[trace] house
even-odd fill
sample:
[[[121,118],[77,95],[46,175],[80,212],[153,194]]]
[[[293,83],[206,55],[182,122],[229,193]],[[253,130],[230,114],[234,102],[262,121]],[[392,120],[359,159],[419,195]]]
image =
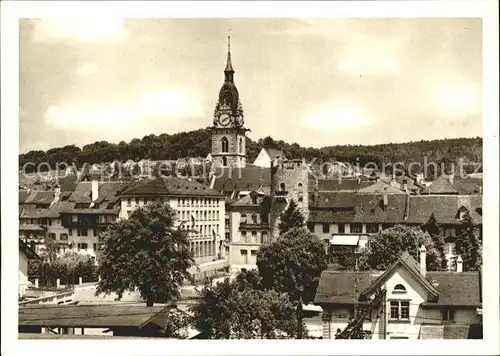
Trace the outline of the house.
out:
[[[120,194],[120,218],[127,219],[137,207],[144,206],[151,202],[160,202],[168,205],[177,212],[177,225],[189,229],[188,234],[190,245],[190,249],[200,269],[199,273],[210,273],[215,270],[226,267],[227,262],[225,257],[226,249],[226,242],[224,238],[225,200],[222,194],[193,180],[174,177],[166,177],[136,183],[131,185]]]
[[[27,305],[19,308],[19,334],[32,334],[83,335],[106,335],[134,337],[165,337],[165,330],[171,313],[185,313],[173,306],[157,306],[149,307],[144,305],[110,304],[102,304],[100,305]],[[184,329],[186,338],[194,338],[200,333],[196,330]]]
[[[257,190],[262,187],[268,189],[271,185],[271,172],[270,168],[254,166],[255,165],[246,165],[246,167],[235,168],[225,167],[220,167],[215,169],[212,174],[210,184],[210,188],[222,193],[230,201],[235,201],[252,191]]]
[[[426,252],[424,246],[420,251],[420,264],[406,252],[385,271],[340,271],[326,270],[322,272],[314,303],[323,308],[323,338],[416,339],[458,339],[477,338],[477,335],[469,335],[477,329],[481,329],[482,319],[480,312],[482,303],[481,276],[479,272],[462,272],[460,262],[456,272],[436,272],[426,271]]]
[[[28,279],[28,260],[33,259],[39,259],[39,257],[31,247],[21,240],[19,240],[19,279],[18,294],[20,298],[25,297],[27,288],[32,284]]]
[[[228,236],[229,245],[228,243],[229,251],[228,256],[230,269],[236,271],[257,269],[256,260],[257,251],[262,244],[270,242],[270,229],[269,220],[270,206],[269,189],[262,189],[253,191],[239,199],[228,207],[229,222],[226,233]]]
[[[286,158],[282,150],[273,148],[262,148],[255,160],[254,159],[253,165],[259,167],[271,168],[271,162],[276,159],[284,159]]]
[[[482,176],[477,176],[471,175],[464,177],[452,175],[442,175],[435,180],[424,190],[422,194],[457,195],[482,195],[482,190],[483,186],[482,181]]]

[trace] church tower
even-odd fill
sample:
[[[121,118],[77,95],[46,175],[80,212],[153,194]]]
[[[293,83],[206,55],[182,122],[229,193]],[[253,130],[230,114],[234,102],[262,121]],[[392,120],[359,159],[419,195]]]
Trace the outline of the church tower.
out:
[[[230,43],[230,37],[228,37],[228,50],[226,67],[224,71],[224,82],[219,92],[219,97],[214,112],[213,125],[210,130],[211,134],[212,147],[211,149],[212,163],[217,167],[225,167],[242,168],[246,166],[246,133],[249,129],[244,128],[244,118],[242,105],[239,99],[239,94],[234,82],[234,71],[231,60]]]

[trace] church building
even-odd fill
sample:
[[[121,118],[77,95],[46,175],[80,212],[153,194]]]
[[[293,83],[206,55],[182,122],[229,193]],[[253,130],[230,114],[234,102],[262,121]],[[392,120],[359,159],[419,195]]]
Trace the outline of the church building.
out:
[[[244,168],[246,165],[246,133],[249,129],[244,128],[244,117],[243,110],[238,91],[234,82],[234,71],[231,60],[230,43],[230,37],[228,37],[228,46],[227,63],[224,72],[224,82],[219,92],[219,97],[214,112],[213,126],[211,128],[212,149],[211,150],[212,164],[216,167]]]

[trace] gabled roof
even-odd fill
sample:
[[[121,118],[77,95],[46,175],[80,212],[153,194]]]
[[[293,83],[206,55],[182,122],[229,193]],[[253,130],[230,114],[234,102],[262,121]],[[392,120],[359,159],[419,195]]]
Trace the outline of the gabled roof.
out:
[[[282,150],[281,149],[271,148],[263,148],[263,151],[264,149],[271,160],[272,160],[276,158],[286,159],[286,158]]]
[[[381,272],[362,271],[358,272],[350,271],[342,271],[326,270],[321,273],[319,284],[316,293],[314,301],[315,304],[354,304],[359,298],[362,292],[376,280],[380,276]]]
[[[247,165],[247,167],[241,168],[228,169],[224,167],[218,168],[214,173],[216,177],[214,184],[213,189],[219,192],[246,191],[256,190],[260,187],[270,187],[271,183],[271,172],[270,168],[253,166],[254,165]]]
[[[169,177],[164,179],[160,178],[138,182],[130,186],[120,194],[125,197],[130,196],[192,196],[215,197],[223,197],[220,193],[202,184],[195,181],[176,177]]]
[[[366,181],[354,179],[317,179],[317,189],[320,191],[356,191],[374,184],[374,181]],[[309,188],[314,190],[314,186]]]
[[[352,191],[320,191],[316,192],[310,192],[308,200],[310,208],[354,208],[356,200],[356,192]]]
[[[470,306],[477,307],[481,305],[481,299],[480,292],[481,284],[479,272],[463,272],[459,273],[455,272],[436,272],[427,272],[427,277],[436,287],[439,291],[439,297],[437,302],[427,302],[423,304],[426,306],[439,306],[443,305],[450,306],[454,305],[459,306]]]
[[[424,193],[427,194],[459,194],[458,190],[450,183],[450,179],[447,175],[442,175],[439,177],[428,186]]]
[[[439,224],[456,224],[460,223],[460,218],[457,214],[459,209],[463,206],[468,210],[476,223],[481,224],[482,222],[482,216],[476,210],[482,208],[482,196],[441,195],[418,195],[409,197],[409,204],[408,217],[405,222],[409,223],[422,224],[426,222],[433,212]]]
[[[404,222],[406,207],[406,201],[409,197],[405,194],[389,194],[386,196],[387,202],[387,206],[384,206],[384,198],[382,195],[368,194],[358,194],[356,197],[356,211],[354,221],[368,223],[400,223]]]
[[[330,209],[325,210],[323,209],[319,210],[315,209],[310,209],[309,211],[308,222],[323,223],[349,223],[354,221],[355,213],[355,209],[346,210],[342,210],[342,211]]]
[[[53,201],[54,197],[54,192],[52,191],[31,191],[24,201],[24,204],[49,204]]]
[[[379,181],[369,186],[362,188],[357,191],[358,194],[406,194],[402,191],[392,186],[391,185],[381,181]]]
[[[369,294],[373,292],[382,282],[394,272],[396,268],[400,266],[404,266],[422,285],[424,287],[434,296],[438,296],[439,294],[438,290],[434,287],[428,279],[420,273],[419,265],[411,255],[407,252],[403,252],[399,259],[395,261],[392,265],[363,292],[363,294]]]
[[[166,309],[170,309],[172,307],[158,306],[149,307],[145,305],[141,306],[135,306],[115,304],[95,305],[53,305],[47,304],[43,305],[39,304],[33,305],[28,304],[19,308],[19,325],[63,326],[78,327],[136,327],[141,328],[149,323],[153,318]]]

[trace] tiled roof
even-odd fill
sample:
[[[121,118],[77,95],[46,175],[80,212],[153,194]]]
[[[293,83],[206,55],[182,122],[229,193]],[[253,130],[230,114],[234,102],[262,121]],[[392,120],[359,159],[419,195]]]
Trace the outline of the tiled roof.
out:
[[[468,210],[476,223],[482,223],[482,217],[476,211],[477,208],[482,208],[482,196],[439,195],[420,195],[416,196],[410,196],[409,201],[409,213],[406,222],[411,223],[416,223],[421,224],[426,222],[433,212],[438,222],[441,223],[458,224],[460,221],[458,213],[459,208],[463,206]]]
[[[26,244],[26,243],[19,239],[19,251],[21,251],[25,253],[29,259],[39,259],[39,257],[31,247]]]
[[[232,206],[236,206],[235,207],[239,206],[243,207],[244,206],[260,206],[260,205],[262,201],[265,197],[269,197],[269,189],[265,188],[267,189],[263,189],[263,195],[262,193],[257,195],[257,203],[255,204],[252,202],[252,198],[250,194],[243,197],[232,203]]]
[[[439,177],[429,185],[425,191],[425,194],[457,194],[459,193],[457,189],[451,184],[448,176],[442,175]]]
[[[376,280],[380,276],[381,272],[359,271],[361,272],[347,271],[338,271],[326,270],[322,272],[314,301],[315,304],[354,304],[355,300],[358,300],[362,292]]]
[[[345,211],[338,211],[327,209],[329,210],[319,209],[310,209],[309,212],[308,222],[327,223],[346,223],[353,222],[354,220],[355,213],[354,209]]]
[[[422,325],[420,333],[420,339],[468,339],[470,325],[457,325],[449,324],[443,325],[435,324],[433,325]]]
[[[454,178],[453,185],[460,195],[465,195],[482,194],[482,189],[483,183],[482,178],[474,178],[470,177],[464,178],[458,176]]]
[[[356,198],[356,192],[350,191],[318,191],[317,193],[313,192],[309,192],[309,208],[340,208],[347,207],[352,208],[355,206]]]
[[[26,198],[24,202],[26,204],[49,204],[53,201],[54,197],[54,192],[50,191],[32,191]]]
[[[367,187],[359,189],[357,193],[360,194],[383,194],[381,193],[388,194],[405,194],[404,192],[388,184],[381,181],[379,181]]]
[[[20,218],[37,219],[42,217],[42,209],[37,209],[33,207],[29,206],[31,207],[20,207],[19,219]]]
[[[332,191],[347,190],[356,191],[374,184],[374,181],[362,181],[364,180],[359,181],[356,179],[318,179],[318,184],[317,189],[320,191]]]
[[[358,194],[356,198],[356,213],[354,219],[355,222],[373,223],[400,223],[404,221],[406,201],[408,196],[405,194],[400,195],[398,194],[387,194],[387,206],[384,207],[384,199],[382,195],[360,195]]]
[[[67,176],[59,177],[58,179],[58,183],[60,186],[62,192],[70,192],[74,190],[76,186],[78,177],[75,175],[65,175]]]
[[[273,148],[264,148],[271,160],[272,160],[278,157],[283,159],[286,158],[282,150]]]
[[[231,170],[221,167],[215,172],[216,178],[214,184],[214,190],[220,192],[245,191],[250,191],[258,189],[260,186],[265,187],[270,187],[271,182],[270,168],[252,166],[248,166],[243,168],[235,168]]]
[[[112,201],[114,197],[118,195],[132,183],[126,182],[98,182],[98,198],[96,202],[100,203],[104,201]],[[79,182],[71,195],[68,200],[75,203],[92,203],[92,182]]]
[[[426,278],[434,282],[439,292],[439,297],[437,303],[426,302],[424,306],[469,306],[476,307],[481,305],[480,294],[481,285],[479,272],[463,272],[459,273],[455,272],[431,272],[429,271]]]
[[[63,305],[43,305],[37,304],[32,306],[28,304],[24,307],[19,307],[19,325],[65,326],[82,327],[119,327],[117,326],[141,327],[145,325],[154,317],[168,307],[158,306],[149,307],[145,305],[141,306],[119,305],[77,305],[73,306]]]
[[[44,230],[40,225],[32,224],[20,224],[19,227],[19,231],[44,231]]]
[[[165,179],[160,178],[139,182],[130,186],[122,192],[121,196],[193,196],[216,197],[223,197],[220,193],[215,190],[195,181],[174,177],[170,177]]]

